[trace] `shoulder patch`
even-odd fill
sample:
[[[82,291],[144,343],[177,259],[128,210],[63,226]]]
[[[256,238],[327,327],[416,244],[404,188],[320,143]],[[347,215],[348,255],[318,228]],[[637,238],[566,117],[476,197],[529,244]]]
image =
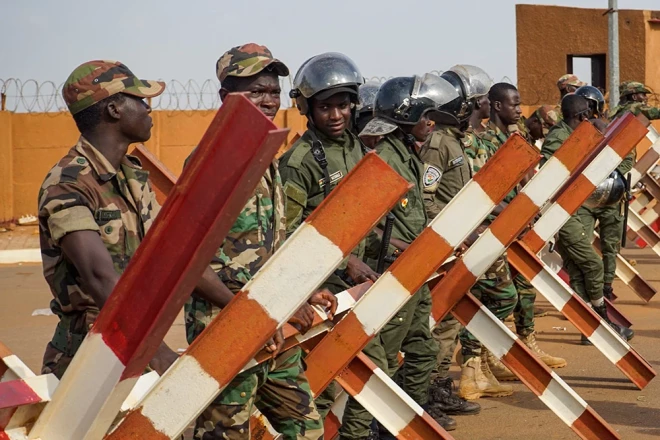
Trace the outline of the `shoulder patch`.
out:
[[[423,177],[423,183],[424,187],[431,187],[441,179],[442,173],[439,169],[431,165],[425,164],[425,171]]]
[[[300,205],[306,206],[307,202],[307,198],[308,196],[305,190],[298,185],[288,180],[283,186],[283,190],[286,196]]]

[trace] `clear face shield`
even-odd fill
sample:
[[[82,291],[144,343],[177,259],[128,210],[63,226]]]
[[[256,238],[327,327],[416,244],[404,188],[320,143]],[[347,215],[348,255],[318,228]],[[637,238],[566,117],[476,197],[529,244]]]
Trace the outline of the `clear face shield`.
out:
[[[325,53],[314,57],[304,64],[296,75],[294,81],[293,88],[298,90],[303,97],[309,98],[321,91],[344,85],[359,85],[363,83],[363,78],[356,64],[349,58],[345,55],[338,53]]]
[[[470,65],[456,65],[448,70],[457,74],[461,79],[465,87],[468,99],[478,98],[487,94],[494,83],[491,77],[482,69],[476,66]]]
[[[377,93],[380,87],[380,84],[375,82],[367,82],[359,87],[358,98],[357,111],[360,112],[364,110],[373,109],[375,102]]]
[[[459,95],[455,88],[446,80],[434,74],[428,73],[421,76],[416,76],[415,81],[411,95],[412,100],[422,100],[426,99],[432,101],[437,108],[459,97]]]

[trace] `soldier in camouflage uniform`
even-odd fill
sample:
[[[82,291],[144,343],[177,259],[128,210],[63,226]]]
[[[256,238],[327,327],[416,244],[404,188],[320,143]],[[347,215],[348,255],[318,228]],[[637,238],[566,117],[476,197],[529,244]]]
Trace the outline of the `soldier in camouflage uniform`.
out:
[[[585,302],[590,303],[596,312],[608,322],[606,307],[603,297],[603,282],[604,278],[603,261],[594,250],[591,237],[593,230],[588,234],[584,220],[590,216],[585,207],[581,207],[562,227],[557,235],[557,250],[563,259],[563,265],[570,277],[570,286]],[[562,112],[565,118],[552,128],[545,140],[541,152],[542,156],[541,164],[545,163],[557,150],[579,124],[591,116],[591,111],[585,98],[578,95],[574,95],[565,98],[562,102]],[[615,330],[624,338],[629,339],[633,336],[633,331],[610,323]],[[590,344],[587,338],[582,336],[583,344]]]
[[[525,344],[547,365],[553,368],[559,368],[566,365],[566,360],[546,354],[539,348],[535,338],[534,323],[534,305],[537,292],[529,282],[519,273],[512,274],[504,254],[484,275],[485,279],[480,280],[472,291],[477,297],[482,296],[482,301],[499,319],[504,319],[513,311],[517,332]],[[491,117],[481,138],[486,145],[486,149],[493,154],[501,147],[510,135],[517,132],[529,140],[528,132],[521,132],[518,124],[521,113],[520,106],[520,96],[515,86],[505,83],[498,83],[492,87],[489,94],[491,103]],[[496,358],[489,353],[486,357],[490,368],[498,380],[517,380],[516,376]],[[467,330],[462,333],[461,341],[465,351],[475,350],[480,345]],[[509,203],[517,194],[520,188],[515,188],[505,198],[502,207]],[[493,221],[492,215],[489,220]]]
[[[490,108],[487,93],[493,82],[484,71],[474,66],[458,65],[440,75],[455,86],[459,97],[442,106],[434,113],[435,129],[420,149],[420,157],[425,163],[424,184],[424,203],[429,220],[434,219],[468,182],[472,177],[472,169],[462,143],[464,131],[470,122],[471,115]],[[449,375],[449,370],[458,340],[458,336],[461,326],[452,314],[448,314],[432,332],[439,345],[439,352],[430,390],[430,400],[445,413],[451,415],[477,414],[481,407],[475,402],[468,402],[453,394],[453,383]],[[480,118],[473,121],[480,124]]]
[[[544,105],[535,110],[531,116],[525,120],[525,125],[531,141],[536,145],[536,142],[544,139],[547,135],[550,128],[557,124],[560,119],[559,112],[552,106],[548,105]]]
[[[297,347],[279,354],[271,363],[267,362],[239,374],[203,413],[196,422],[194,436],[195,440],[250,439],[249,419],[255,405],[285,439],[323,439],[323,426],[304,372],[301,349]],[[286,237],[285,200],[277,162],[273,161],[238,217],[216,254],[212,266],[220,280],[233,294],[238,293],[266,262],[282,245]],[[230,93],[243,93],[268,117],[273,120],[280,106],[280,90],[279,76],[288,76],[288,67],[274,57],[266,47],[251,43],[231,49],[220,57],[216,65],[218,78],[221,84],[220,95],[222,100]],[[221,310],[202,298],[193,295],[185,305],[187,337],[190,344],[218,314]],[[290,322],[304,332],[311,326],[315,312],[306,304],[294,316]],[[336,308],[336,299],[328,292],[318,292],[311,298],[310,303]]]
[[[143,99],[160,95],[165,86],[162,82],[140,80],[124,65],[115,61],[98,60],[85,63],[74,70],[63,85],[63,97],[81,133],[78,143],[48,172],[39,192],[39,229],[44,275],[54,297],[49,306],[60,319],[52,339],[48,344],[44,356],[42,373],[52,373],[61,378],[113,289],[160,210],[148,180],[148,172],[141,169],[139,159],[126,154],[131,143],[148,141],[151,134],[152,121],[149,115],[151,109]],[[222,306],[232,300],[223,291],[213,272],[208,268],[196,290],[199,294]],[[149,365],[162,374],[177,356],[163,343]]]
[[[358,89],[363,80],[358,68],[352,60],[342,54],[328,53],[314,56],[301,66],[295,77],[291,95],[301,113],[308,117],[308,129],[303,135],[280,159],[280,164],[286,201],[287,234],[291,234],[321,203],[330,192],[365,155],[359,139],[350,130],[355,106],[358,100]],[[352,253],[324,283],[324,287],[336,294],[355,284],[377,279],[378,274],[363,262],[366,243],[364,239]],[[334,381],[315,401],[324,419],[330,410],[336,393],[336,385]]]
[[[416,143],[425,141],[430,132],[431,123],[428,115],[436,110],[439,105],[458,99],[458,94],[451,84],[436,75],[428,74],[423,77],[402,77],[390,79],[381,85],[377,95],[374,110],[375,118],[367,124],[361,134],[383,136],[375,148],[381,158],[414,186],[391,211],[394,217],[389,249],[403,252],[424,229],[428,223],[424,202],[424,181],[433,185],[439,178],[439,170],[426,167],[419,157]],[[366,353],[390,375],[396,380],[403,390],[447,430],[455,430],[456,422],[445,414],[438,406],[429,403],[430,374],[436,365],[439,348],[431,333],[429,322],[431,307],[430,289],[425,284],[395,315],[372,341]],[[341,435],[347,438],[361,438],[357,427],[367,427],[372,416],[365,410],[348,404],[344,415]],[[372,236],[367,252],[374,262],[377,258],[382,245],[380,237]],[[405,356],[403,365],[399,368],[398,352],[403,352]],[[352,431],[345,427],[348,419],[349,427],[356,426]],[[384,229],[384,220],[379,227]]]

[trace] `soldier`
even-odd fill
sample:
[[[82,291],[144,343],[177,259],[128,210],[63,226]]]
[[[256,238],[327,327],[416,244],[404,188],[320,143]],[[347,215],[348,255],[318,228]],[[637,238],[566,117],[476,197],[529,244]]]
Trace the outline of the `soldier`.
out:
[[[558,232],[557,249],[563,260],[563,266],[569,274],[571,287],[581,298],[590,303],[595,311],[605,320],[624,338],[628,340],[632,338],[634,334],[632,330],[618,326],[610,322],[607,316],[606,305],[603,298],[603,282],[604,278],[603,262],[593,248],[591,237],[593,230],[589,233],[583,220],[590,216],[589,212],[584,212],[586,208],[582,206],[566,223]],[[588,119],[591,113],[587,100],[583,97],[576,94],[566,97],[562,102],[562,112],[565,118],[551,129],[542,146],[542,165],[557,150],[579,124],[583,120]],[[587,338],[582,336],[583,344],[590,344]]]
[[[614,119],[629,111],[635,115],[642,114],[650,120],[660,119],[660,108],[648,105],[648,96],[651,92],[645,85],[639,82],[629,81],[621,84],[619,88],[620,97],[620,101],[618,106],[611,110],[610,115],[610,119]]]
[[[124,64],[115,61],[97,60],[82,64],[69,75],[62,90],[63,97],[81,134],[77,143],[48,173],[39,192],[39,229],[44,275],[54,297],[50,304],[52,310],[60,319],[52,339],[47,345],[43,361],[42,374],[52,373],[61,378],[113,289],[160,210],[148,179],[148,172],[141,169],[139,158],[127,155],[129,144],[147,141],[151,135],[152,120],[150,116],[151,108],[143,99],[158,96],[164,89],[165,83],[138,79]],[[222,308],[232,299],[217,279],[208,267],[194,292]],[[150,364],[161,375],[177,357],[163,342]]]
[[[462,143],[464,132],[470,122],[481,123],[481,119],[475,119],[471,116],[489,107],[487,93],[493,82],[484,71],[474,66],[460,65],[452,68],[441,75],[457,89],[459,97],[440,107],[439,111],[432,113],[435,124],[435,130],[422,146],[420,152],[420,157],[424,162],[425,170],[423,182],[424,188],[424,202],[428,219],[432,220],[468,182],[472,176],[472,169]],[[453,394],[453,383],[449,375],[449,370],[461,327],[453,315],[448,314],[432,332],[439,345],[439,353],[430,392],[430,400],[445,413],[451,415],[477,414],[480,410],[480,405],[465,400]]]
[[[535,110],[534,112],[525,122],[527,130],[530,136],[530,140],[536,144],[537,141],[543,140],[548,133],[549,129],[557,123],[560,119],[559,114],[553,106],[545,105]]]
[[[338,183],[365,156],[360,141],[351,131],[351,122],[355,116],[355,107],[358,101],[358,89],[362,82],[362,77],[356,64],[347,56],[337,53],[324,53],[311,58],[304,63],[295,76],[291,95],[300,111],[308,120],[308,129],[303,135],[280,159],[280,167],[286,200],[286,214],[287,234],[292,233],[325,198]],[[363,262],[366,242],[364,239],[353,252],[322,285],[334,293],[339,293],[355,284],[377,279],[378,274]],[[327,415],[334,400],[335,386],[334,381],[315,401],[323,418]]]
[[[414,186],[391,211],[394,218],[388,254],[405,250],[427,225],[428,221],[424,206],[423,181],[438,180],[437,170],[426,169],[418,155],[416,143],[425,141],[430,131],[431,122],[428,115],[436,110],[437,106],[458,99],[458,94],[446,80],[427,73],[424,77],[400,77],[391,79],[382,84],[376,97],[374,117],[360,134],[383,136],[375,149],[382,159]],[[403,390],[447,430],[454,430],[457,424],[437,407],[429,404],[430,375],[437,362],[438,346],[431,333],[429,323],[431,301],[429,288],[425,284],[396,314],[369,345],[367,354],[401,385]],[[362,438],[372,417],[366,410],[349,402],[344,415],[341,433],[345,438]],[[377,258],[380,248],[385,245],[379,237],[374,236],[368,250],[372,258]],[[401,350],[406,356],[400,369],[398,355]],[[353,429],[352,426],[360,426],[362,430]]]
[[[323,424],[313,399],[302,361],[302,350],[298,346],[280,354],[270,361],[238,374],[196,421],[194,436],[195,440],[250,439],[249,419],[255,404],[284,439],[323,439]],[[286,237],[285,201],[277,161],[273,161],[238,217],[216,254],[212,266],[222,284],[235,296],[266,262],[282,245]],[[251,43],[229,49],[216,63],[216,71],[221,87],[219,93],[222,101],[230,93],[242,93],[270,119],[274,119],[280,106],[280,90],[279,76],[288,76],[289,70],[282,62],[274,58],[268,48]],[[206,300],[194,294],[185,306],[188,343],[192,342],[217,315],[221,310]],[[315,312],[306,304],[288,321],[304,333],[311,327]],[[336,299],[328,292],[316,292],[308,303],[329,307],[331,315],[336,307]]]
[[[566,74],[559,78],[557,82],[557,86],[560,92],[560,101],[568,94],[574,93],[579,87],[586,85],[587,84],[581,81],[576,75],[570,74]]]
[[[537,290],[519,273],[512,274],[505,254],[489,269],[472,291],[500,319],[505,319],[509,313],[513,312],[517,332],[524,344],[548,366],[552,368],[560,368],[566,365],[566,360],[548,354],[539,348],[535,338],[534,319],[534,306]],[[518,132],[518,122],[521,116],[520,103],[520,96],[515,86],[507,83],[498,83],[491,87],[489,94],[491,105],[491,116],[485,131],[481,136],[490,155],[494,154],[513,132]],[[486,354],[482,354],[483,358],[496,378],[503,381],[518,380],[516,376],[494,356],[486,350]],[[480,343],[465,329],[461,334],[461,341],[464,357],[474,356]],[[502,208],[516,196],[519,189],[515,189],[503,200]],[[475,386],[467,380],[464,393],[469,393]],[[489,220],[494,220],[492,215]]]

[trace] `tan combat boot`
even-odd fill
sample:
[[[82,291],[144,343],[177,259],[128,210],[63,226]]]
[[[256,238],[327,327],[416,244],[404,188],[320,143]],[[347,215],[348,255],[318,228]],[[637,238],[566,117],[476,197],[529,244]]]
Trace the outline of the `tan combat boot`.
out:
[[[526,336],[520,336],[523,343],[543,362],[550,368],[562,368],[567,365],[567,361],[563,358],[551,356],[540,349],[535,338],[535,333],[532,333]]]
[[[482,358],[474,357],[470,359],[464,364],[462,369],[458,393],[460,397],[466,400],[475,400],[481,397],[503,397],[513,394],[512,386],[503,386],[499,384],[488,368],[487,363],[482,354]],[[482,353],[485,351],[482,346]]]
[[[491,373],[493,374],[498,381],[515,381],[519,378],[513,373],[496,357],[490,352],[488,352],[487,363]],[[484,350],[483,346],[481,350]]]

